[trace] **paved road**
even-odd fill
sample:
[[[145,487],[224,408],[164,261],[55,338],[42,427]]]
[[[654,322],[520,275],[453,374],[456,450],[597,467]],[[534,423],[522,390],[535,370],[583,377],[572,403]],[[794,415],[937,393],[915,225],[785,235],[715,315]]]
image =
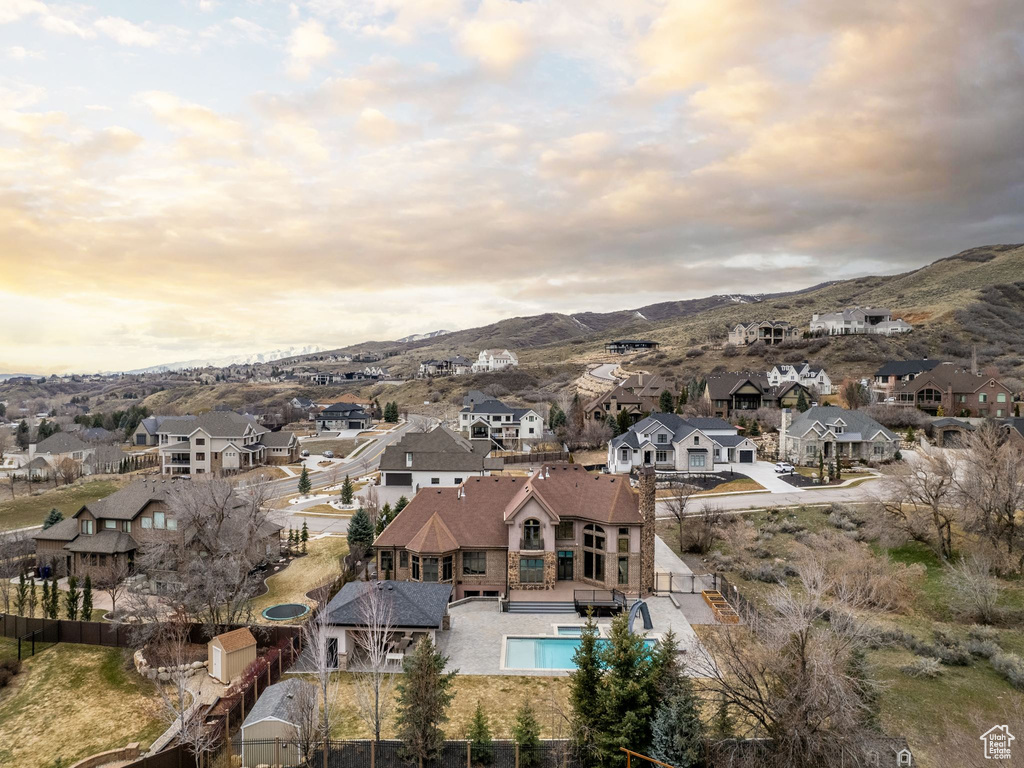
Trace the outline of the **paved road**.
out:
[[[614,383],[618,384],[618,379],[613,375],[613,371],[618,367],[618,363],[606,363],[598,366],[590,371],[591,375],[596,378],[608,381]]]
[[[728,511],[766,508],[776,506],[789,506],[840,503],[861,503],[873,501],[881,489],[880,480],[872,480],[851,487],[826,489],[807,489],[800,491],[781,493],[758,493],[718,496],[705,499],[692,496],[687,507],[692,512],[697,512],[704,501],[717,508]],[[664,502],[657,502],[657,517],[668,518],[672,516]]]

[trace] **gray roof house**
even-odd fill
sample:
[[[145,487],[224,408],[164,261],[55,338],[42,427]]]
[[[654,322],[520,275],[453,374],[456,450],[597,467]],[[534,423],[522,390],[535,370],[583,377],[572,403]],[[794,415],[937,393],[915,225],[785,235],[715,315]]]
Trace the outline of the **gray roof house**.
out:
[[[349,582],[331,599],[326,608],[330,629],[328,654],[338,669],[347,669],[354,663],[359,664],[359,650],[352,635],[366,625],[364,604],[368,590],[378,590],[380,598],[387,601],[394,638],[389,656],[390,660],[400,663],[403,656],[420,638],[429,637],[436,643],[437,632],[448,629],[448,605],[453,592],[453,585],[449,583],[383,580],[371,582]]]
[[[811,466],[818,464],[820,454],[827,463],[837,457],[845,460],[867,462],[879,462],[892,459],[900,444],[900,437],[861,411],[844,409],[836,406],[817,406],[795,415],[788,409],[783,409],[779,438],[779,458],[795,463]]]
[[[756,462],[756,445],[749,439],[739,434],[739,429],[721,418],[708,417],[685,418],[676,414],[656,412],[634,424],[627,432],[612,439],[608,449],[607,468],[610,473],[628,473],[637,468],[649,466],[665,472],[712,472],[715,464]]]
[[[428,433],[408,433],[399,441],[387,447],[381,457],[380,468],[382,475],[382,484],[388,486],[407,486],[417,489],[428,485],[443,486],[457,486],[466,478],[473,475],[489,475],[491,470],[502,469],[501,459],[487,459],[491,446],[484,441],[468,439],[440,424]]]
[[[295,766],[305,764],[299,745],[303,723],[312,717],[305,711],[306,706],[315,707],[316,717],[319,713],[318,691],[315,683],[295,677],[285,679],[266,688],[246,716],[241,729],[242,751],[242,766],[270,765]]]
[[[78,437],[70,433],[61,431],[51,435],[38,443],[30,444],[28,448],[28,453],[30,460],[41,459],[45,461],[51,469],[56,469],[64,460],[69,459],[75,462],[82,463],[92,456],[96,446],[85,442]]]
[[[544,431],[544,420],[540,413],[531,408],[513,408],[494,398],[478,402],[474,402],[461,408],[459,419],[459,429],[472,440],[488,440],[493,448],[519,448],[523,439],[536,441],[542,439]]]
[[[367,429],[371,424],[371,418],[361,405],[348,402],[337,402],[325,408],[315,415],[315,420],[318,431],[337,431],[351,429]]]

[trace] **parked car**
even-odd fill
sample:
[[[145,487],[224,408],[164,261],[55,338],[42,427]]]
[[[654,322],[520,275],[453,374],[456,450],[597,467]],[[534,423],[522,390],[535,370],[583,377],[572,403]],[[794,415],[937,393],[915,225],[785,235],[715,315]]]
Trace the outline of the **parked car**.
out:
[[[303,450],[299,453],[301,457],[306,458],[310,456],[310,452],[307,450]]]
[[[334,457],[334,452],[330,450],[325,450],[322,454],[324,458],[329,459],[333,459]]]
[[[795,472],[795,467],[791,464],[787,462],[779,462],[775,464],[775,472],[780,474],[789,473],[791,474]]]

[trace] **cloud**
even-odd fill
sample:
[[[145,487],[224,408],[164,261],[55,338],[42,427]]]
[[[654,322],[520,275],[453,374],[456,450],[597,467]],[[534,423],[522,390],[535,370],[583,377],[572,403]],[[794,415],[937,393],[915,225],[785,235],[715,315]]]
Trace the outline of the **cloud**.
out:
[[[159,35],[120,17],[107,16],[94,21],[94,26],[101,32],[122,45],[128,46],[151,47],[158,45],[160,41]]]
[[[289,38],[287,47],[288,53],[287,71],[290,76],[297,79],[306,79],[311,73],[314,66],[328,57],[335,51],[336,47],[333,39],[327,35],[323,24],[316,20],[310,19],[294,28]]]
[[[484,0],[479,7],[475,16],[464,23],[459,33],[459,41],[462,51],[477,60],[487,69],[497,72],[507,72],[524,60],[531,50],[529,5],[508,0]]]
[[[45,58],[45,52],[38,50],[30,50],[20,46],[12,46],[7,49],[6,53],[8,58],[15,60],[41,60]]]

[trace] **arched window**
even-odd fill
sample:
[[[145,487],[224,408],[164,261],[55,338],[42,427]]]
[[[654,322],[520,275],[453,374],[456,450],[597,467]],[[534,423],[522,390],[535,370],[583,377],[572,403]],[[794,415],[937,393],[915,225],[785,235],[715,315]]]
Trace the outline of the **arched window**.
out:
[[[584,541],[583,545],[584,555],[584,578],[601,582],[605,582],[605,564],[606,540],[604,528],[594,524],[587,524],[584,528]]]
[[[522,549],[543,549],[543,543],[541,533],[541,524],[539,520],[530,518],[523,522],[523,540]]]

